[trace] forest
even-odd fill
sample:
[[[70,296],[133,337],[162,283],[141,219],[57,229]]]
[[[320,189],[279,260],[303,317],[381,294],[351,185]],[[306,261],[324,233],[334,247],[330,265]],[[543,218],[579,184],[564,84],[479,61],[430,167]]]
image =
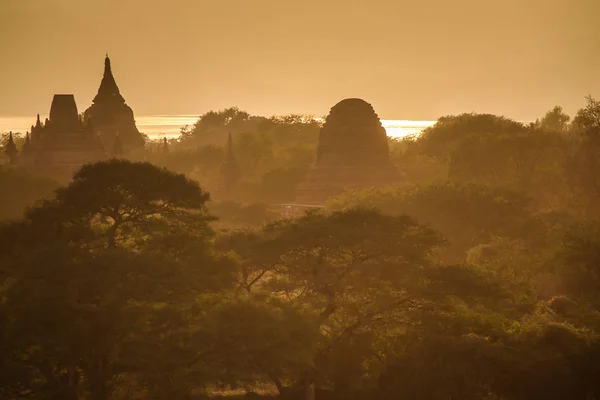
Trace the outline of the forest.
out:
[[[572,118],[557,106],[532,123],[521,123],[502,116],[475,113],[445,116],[417,136],[389,140],[391,158],[402,177],[399,185],[344,192],[318,208],[293,217],[280,214],[273,205],[293,202],[295,189],[314,162],[321,120],[299,115],[269,118],[251,115],[236,108],[205,113],[177,139],[150,142],[138,153],[82,166],[69,182],[59,182],[6,164],[0,168],[0,399],[99,400],[287,399],[292,400],[516,400],[551,399],[600,400],[600,102],[588,97]],[[242,175],[231,195],[220,196],[217,183],[229,133]]]

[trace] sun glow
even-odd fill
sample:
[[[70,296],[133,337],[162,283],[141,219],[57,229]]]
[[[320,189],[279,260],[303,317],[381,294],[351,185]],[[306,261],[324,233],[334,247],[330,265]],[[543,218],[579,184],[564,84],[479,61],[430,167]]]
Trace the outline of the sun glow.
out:
[[[135,118],[139,130],[147,135],[151,138],[157,138],[162,137],[175,138],[179,136],[182,127],[187,126],[193,126],[199,117],[196,115],[150,115],[146,116],[142,115]],[[390,120],[381,120],[382,124],[386,130],[388,137],[400,138],[412,135],[417,135],[424,129],[435,124],[435,121]],[[0,132],[26,132],[34,121],[32,117],[0,117]],[[42,116],[42,121],[45,117],[46,116]]]

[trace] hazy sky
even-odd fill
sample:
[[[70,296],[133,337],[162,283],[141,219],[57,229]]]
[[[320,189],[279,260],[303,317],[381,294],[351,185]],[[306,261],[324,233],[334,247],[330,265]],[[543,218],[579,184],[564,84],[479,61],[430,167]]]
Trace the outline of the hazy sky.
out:
[[[444,114],[475,111],[503,114],[521,120],[535,119],[557,103],[571,113],[583,105],[585,95],[600,96],[600,0],[153,0],[0,0],[0,115],[47,114],[53,93],[74,93],[81,112],[89,105],[101,80],[105,52],[111,56],[114,75],[127,102],[137,114],[197,114],[234,105],[253,113],[267,115],[293,112],[323,115],[338,101],[346,97],[361,97],[373,104],[382,119],[433,119]]]

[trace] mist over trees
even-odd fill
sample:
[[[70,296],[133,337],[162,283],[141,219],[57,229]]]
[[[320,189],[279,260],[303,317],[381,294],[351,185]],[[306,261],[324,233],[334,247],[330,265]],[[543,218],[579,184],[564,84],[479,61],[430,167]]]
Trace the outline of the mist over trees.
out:
[[[359,400],[417,399],[448,400],[600,399],[600,103],[590,97],[572,119],[557,106],[529,125],[491,114],[465,114],[443,117],[417,137],[389,141],[391,157],[403,179],[397,186],[349,191],[329,200],[323,207],[290,218],[273,205],[294,201],[294,190],[314,162],[320,120],[304,116],[258,117],[234,108],[206,113],[177,140],[148,143],[143,153],[82,166],[69,182],[55,182],[6,164],[0,168],[0,399],[59,399],[82,400],[256,398]],[[228,135],[241,175],[233,193],[222,192],[219,172],[227,154]],[[13,152],[4,140],[3,155]],[[25,142],[16,140],[19,152]]]

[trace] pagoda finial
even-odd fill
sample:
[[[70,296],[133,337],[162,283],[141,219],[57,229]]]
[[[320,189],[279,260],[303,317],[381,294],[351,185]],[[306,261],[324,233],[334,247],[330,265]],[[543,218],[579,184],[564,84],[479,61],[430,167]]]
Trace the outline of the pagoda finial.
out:
[[[110,57],[109,59],[108,53],[106,53],[105,62],[105,67],[104,74],[106,75],[111,72]]]
[[[37,128],[41,127],[40,115],[38,112],[37,117],[37,118],[35,127]]]

